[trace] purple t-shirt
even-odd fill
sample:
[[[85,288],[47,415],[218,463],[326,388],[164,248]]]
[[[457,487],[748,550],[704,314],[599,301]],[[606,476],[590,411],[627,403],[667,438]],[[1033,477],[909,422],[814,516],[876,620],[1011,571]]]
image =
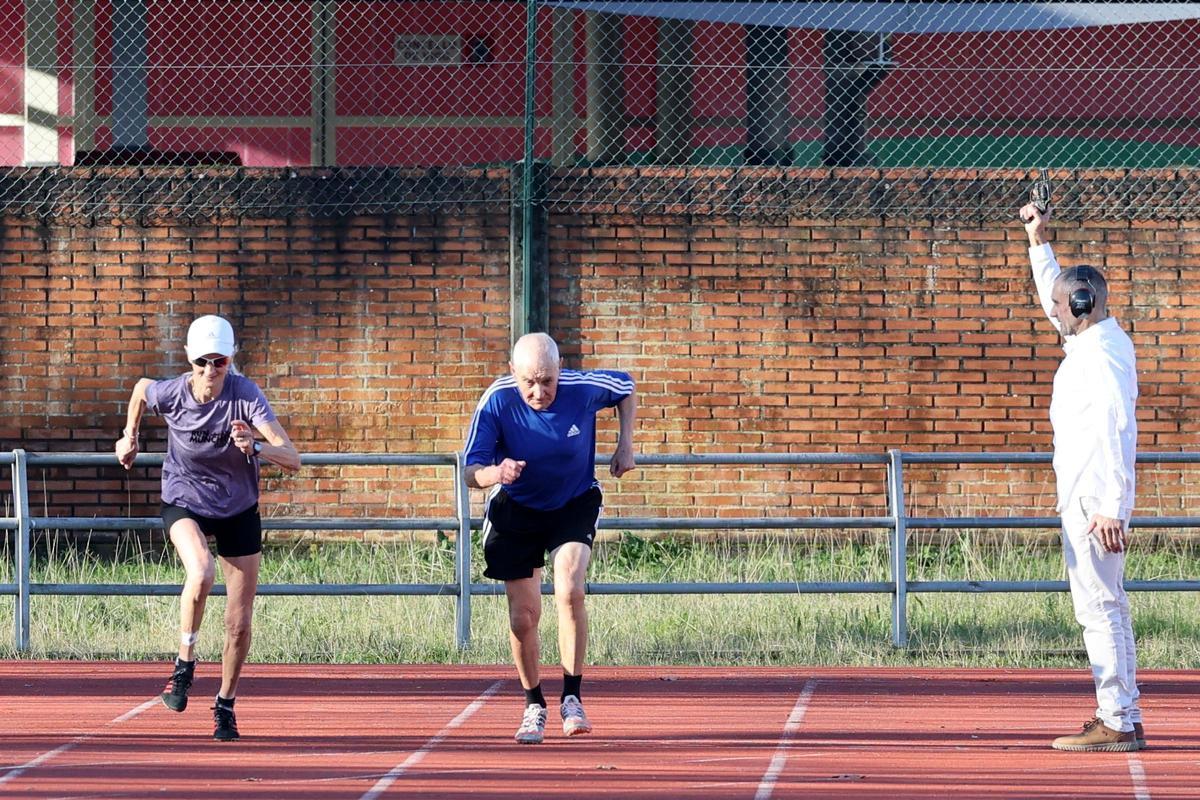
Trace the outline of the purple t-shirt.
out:
[[[198,403],[188,385],[188,373],[174,379],[153,382],[146,391],[148,410],[164,418],[168,427],[168,448],[162,471],[162,499],[164,503],[180,506],[202,516],[220,518],[231,517],[254,506],[259,495],[257,458],[248,459],[231,441],[232,421],[241,419],[253,427],[275,421],[276,417],[262,392],[254,382],[242,376],[230,373],[226,375],[221,395],[207,403]]]

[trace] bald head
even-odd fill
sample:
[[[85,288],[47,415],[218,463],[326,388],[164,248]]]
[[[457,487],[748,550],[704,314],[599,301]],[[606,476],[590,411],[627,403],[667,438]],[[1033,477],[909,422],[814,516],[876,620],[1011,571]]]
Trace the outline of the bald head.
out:
[[[552,367],[557,371],[560,360],[558,349],[556,344],[550,336],[544,333],[532,333],[521,336],[513,347],[510,364],[514,367],[526,366],[541,367]]]
[[[544,410],[552,404],[556,395],[561,361],[556,343],[550,336],[544,333],[532,333],[520,337],[513,348],[510,363],[510,369],[523,399],[534,410]]]

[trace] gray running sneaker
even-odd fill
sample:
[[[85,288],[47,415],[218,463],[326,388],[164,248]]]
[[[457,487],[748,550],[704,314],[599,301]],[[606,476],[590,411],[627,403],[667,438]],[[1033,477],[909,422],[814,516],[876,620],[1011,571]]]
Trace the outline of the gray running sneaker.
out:
[[[560,708],[564,733],[567,737],[591,733],[592,727],[584,711],[580,700],[574,695],[567,695],[562,701]]]
[[[515,741],[520,744],[542,744],[547,716],[547,709],[543,706],[533,703],[525,706],[522,722],[515,735]]]

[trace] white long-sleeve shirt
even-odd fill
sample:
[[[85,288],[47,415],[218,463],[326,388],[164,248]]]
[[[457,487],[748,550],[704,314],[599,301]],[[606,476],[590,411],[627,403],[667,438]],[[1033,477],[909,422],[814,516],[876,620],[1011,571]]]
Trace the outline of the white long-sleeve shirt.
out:
[[[1090,326],[1079,335],[1065,337],[1064,357],[1054,377],[1050,414],[1054,435],[1054,469],[1056,475],[1059,513],[1076,498],[1090,497],[1100,501],[1095,513],[1112,518],[1129,519],[1134,507],[1137,424],[1134,411],[1138,392],[1134,346],[1128,336],[1111,317]],[[1029,249],[1032,272],[1043,309],[1049,318],[1053,304],[1050,291],[1061,270],[1049,244],[1043,244]]]

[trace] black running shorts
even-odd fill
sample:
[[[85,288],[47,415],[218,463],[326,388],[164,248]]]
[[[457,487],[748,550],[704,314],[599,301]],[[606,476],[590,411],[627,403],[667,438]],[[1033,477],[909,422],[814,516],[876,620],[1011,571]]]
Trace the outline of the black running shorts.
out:
[[[593,487],[558,509],[545,511],[530,508],[515,501],[501,489],[490,498],[485,511],[483,533],[484,553],[486,564],[485,577],[505,581],[532,577],[534,570],[545,566],[545,554],[568,542],[578,542],[591,547],[602,507],[602,491],[597,487]]]
[[[169,533],[173,524],[181,519],[190,519],[196,522],[202,532],[215,538],[218,554],[227,558],[253,555],[262,552],[262,526],[257,504],[235,516],[224,518],[216,518],[199,515],[183,507],[163,503],[161,510],[164,530]]]

